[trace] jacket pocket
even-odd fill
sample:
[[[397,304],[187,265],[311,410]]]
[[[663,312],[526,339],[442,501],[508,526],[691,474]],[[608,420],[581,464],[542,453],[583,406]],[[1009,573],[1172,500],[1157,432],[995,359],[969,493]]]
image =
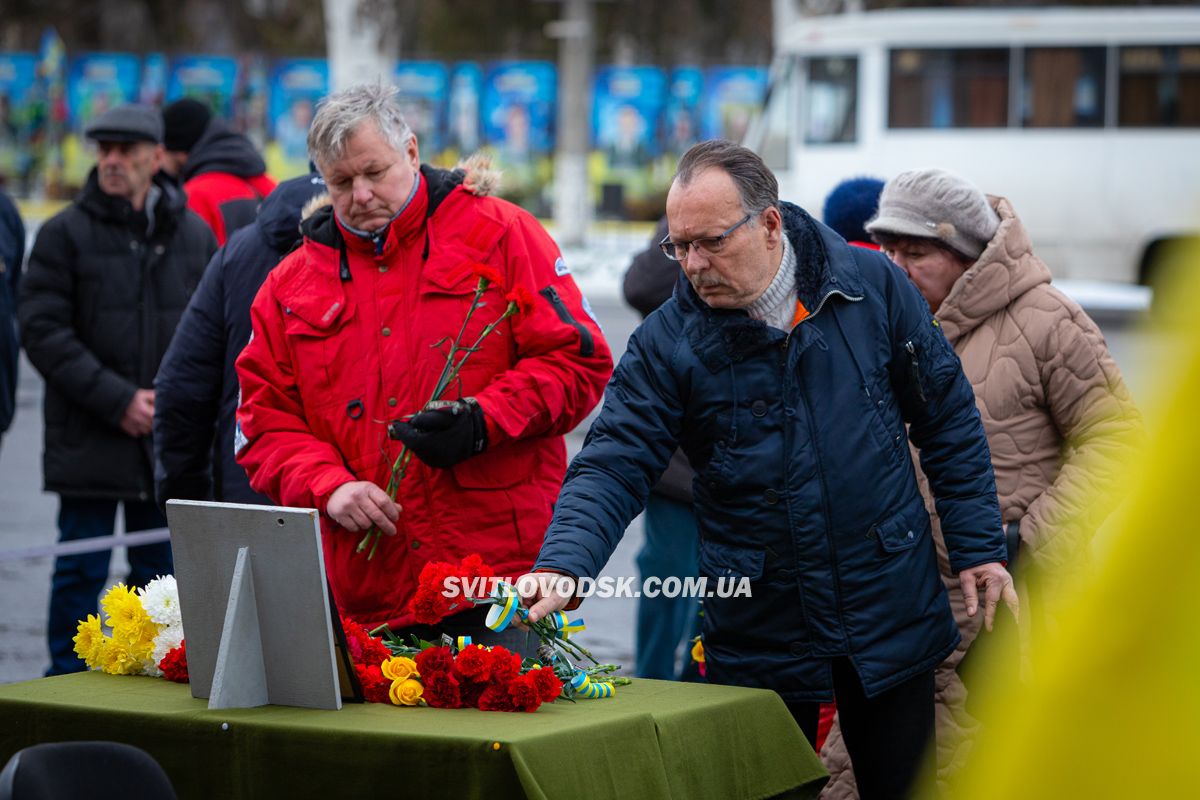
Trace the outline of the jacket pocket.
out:
[[[918,496],[916,502],[911,502],[902,510],[872,525],[867,534],[869,538],[877,540],[881,549],[886,553],[898,553],[912,549],[923,539],[929,527],[928,514],[923,503]]]
[[[758,581],[764,572],[765,550],[733,546],[702,539],[699,550],[699,570],[701,575],[719,578],[747,578],[752,581]]]

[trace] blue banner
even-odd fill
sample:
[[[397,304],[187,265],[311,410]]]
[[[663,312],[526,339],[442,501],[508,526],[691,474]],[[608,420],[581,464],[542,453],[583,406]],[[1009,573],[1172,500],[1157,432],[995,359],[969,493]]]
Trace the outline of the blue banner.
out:
[[[329,92],[329,66],[325,59],[289,59],[277,63],[270,82],[270,98],[268,108],[269,128],[284,160],[288,162],[308,162],[307,135],[317,102]]]
[[[25,165],[21,157],[21,145],[28,140],[30,132],[30,113],[35,80],[37,59],[32,53],[0,54],[0,175],[14,177],[22,173]]]
[[[663,140],[666,151],[677,156],[681,155],[700,139],[700,114],[704,88],[703,72],[697,67],[679,67],[672,71],[668,84],[667,97],[663,123]]]
[[[81,132],[88,122],[108,109],[137,100],[140,80],[140,61],[135,55],[118,53],[94,53],[80,56],[71,60],[68,78],[67,98],[70,124],[75,131]]]
[[[400,62],[394,71],[394,79],[398,92],[397,98],[407,122],[417,136],[420,150],[431,157],[444,147],[443,125],[446,109],[448,82],[448,71],[441,62]]]
[[[486,78],[483,104],[484,130],[487,141],[496,147],[503,163],[516,165],[529,162],[536,157],[550,153],[553,149],[556,100],[556,70],[553,64],[546,62],[509,62],[493,65]]]
[[[454,149],[461,155],[467,155],[477,150],[481,144],[481,116],[480,112],[483,89],[483,72],[477,64],[469,62],[461,62],[455,65],[451,75],[449,89],[447,133],[447,146]]]
[[[632,67],[603,67],[596,72],[594,87],[592,123],[595,147],[603,152],[610,169],[638,169],[649,164],[658,153],[657,122],[662,112],[666,82],[664,72],[657,67],[636,66]]]
[[[702,130],[705,139],[722,138],[738,142],[742,140],[752,119],[761,109],[767,85],[767,69],[760,67],[717,67],[708,69],[706,78],[708,99],[704,113]]]
[[[167,61],[165,55],[161,53],[150,53],[143,60],[138,102],[149,105],[161,106],[165,103],[167,78]]]
[[[165,98],[168,103],[184,97],[191,97],[207,104],[216,115],[227,120],[232,117],[234,92],[237,78],[237,63],[235,59],[226,57],[191,56],[176,60],[172,65]]]

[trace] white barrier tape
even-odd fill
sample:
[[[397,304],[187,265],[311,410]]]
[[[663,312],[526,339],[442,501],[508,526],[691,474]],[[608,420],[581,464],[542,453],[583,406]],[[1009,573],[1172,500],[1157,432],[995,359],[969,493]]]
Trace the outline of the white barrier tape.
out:
[[[126,534],[87,538],[54,544],[0,551],[0,563],[4,562],[72,555],[109,550],[122,546],[131,547],[152,544],[170,540],[169,528],[157,528]]]

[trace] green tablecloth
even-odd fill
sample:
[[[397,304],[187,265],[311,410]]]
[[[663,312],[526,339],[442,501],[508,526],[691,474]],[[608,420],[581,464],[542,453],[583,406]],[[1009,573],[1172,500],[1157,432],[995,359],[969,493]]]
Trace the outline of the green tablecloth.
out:
[[[365,797],[382,795],[469,798],[687,798],[815,797],[825,782],[826,773],[778,696],[769,691],[638,679],[610,699],[547,703],[533,714],[397,707],[376,704],[346,705],[340,712],[278,707],[208,711],[206,701],[192,698],[188,687],[153,678],[111,676],[92,672],[0,686],[0,765],[20,748],[39,742],[96,739],[126,742],[146,749],[165,767],[181,798]]]

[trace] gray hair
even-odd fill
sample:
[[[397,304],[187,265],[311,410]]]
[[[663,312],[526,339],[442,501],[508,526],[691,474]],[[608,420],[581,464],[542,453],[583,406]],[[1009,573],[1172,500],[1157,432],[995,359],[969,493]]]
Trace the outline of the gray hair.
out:
[[[748,214],[758,214],[770,207],[778,207],[778,184],[777,179],[761,158],[751,150],[728,140],[715,139],[695,144],[680,159],[674,180],[681,185],[687,185],[697,176],[710,168],[720,168],[731,177],[738,191],[743,210]]]
[[[308,133],[307,143],[310,157],[320,167],[327,167],[343,155],[347,142],[364,122],[373,122],[396,152],[402,152],[415,135],[405,119],[396,100],[397,88],[379,83],[368,83],[356,85],[328,96],[320,102]]]

